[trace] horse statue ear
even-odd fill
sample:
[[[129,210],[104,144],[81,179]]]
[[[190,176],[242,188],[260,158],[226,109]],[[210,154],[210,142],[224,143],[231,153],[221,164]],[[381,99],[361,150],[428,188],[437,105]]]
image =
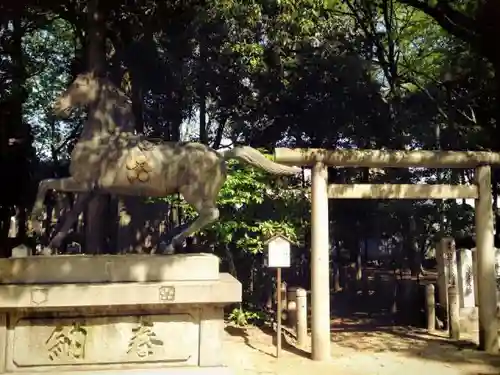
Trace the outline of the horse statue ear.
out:
[[[86,77],[89,81],[87,82],[96,81],[106,80],[108,79],[107,75],[108,75],[107,71],[94,70],[90,70],[86,76]]]
[[[91,84],[91,83],[100,81],[102,79],[104,74],[98,71],[94,70],[90,70],[84,75],[85,81],[86,79],[86,84]]]

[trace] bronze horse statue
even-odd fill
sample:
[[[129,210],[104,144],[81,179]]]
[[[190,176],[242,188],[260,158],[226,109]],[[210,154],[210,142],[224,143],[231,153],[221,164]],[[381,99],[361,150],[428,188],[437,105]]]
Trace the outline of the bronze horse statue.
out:
[[[246,146],[238,146],[223,152],[219,152],[203,144],[191,142],[172,142],[160,141],[153,142],[145,137],[134,134],[134,120],[130,99],[108,80],[91,73],[79,74],[74,81],[54,103],[53,108],[55,114],[65,118],[74,107],[89,106],[89,116],[84,125],[83,131],[71,154],[70,177],[55,179],[47,179],[40,182],[31,217],[35,228],[40,229],[39,221],[42,215],[45,196],[50,189],[62,192],[80,193],[73,208],[64,219],[60,228],[49,244],[49,248],[59,247],[93,193],[103,193],[138,196],[163,197],[178,193],[197,211],[198,217],[184,230],[173,238],[166,250],[170,253],[188,237],[201,230],[219,218],[219,211],[216,205],[217,196],[227,177],[226,160],[237,159],[276,175],[294,175],[301,172],[301,168],[278,164],[268,159],[256,149]]]

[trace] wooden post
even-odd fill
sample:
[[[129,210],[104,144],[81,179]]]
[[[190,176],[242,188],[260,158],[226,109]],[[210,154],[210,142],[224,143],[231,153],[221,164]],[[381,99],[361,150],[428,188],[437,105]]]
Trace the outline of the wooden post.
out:
[[[428,333],[433,333],[435,330],[436,317],[435,302],[435,288],[433,284],[426,284],[426,307],[427,325],[427,329]]]
[[[297,288],[296,293],[296,308],[297,306],[296,315],[297,319],[295,328],[297,337],[297,345],[300,347],[305,347],[307,342],[308,329],[307,322],[307,291],[301,288]]]
[[[477,258],[477,271],[479,314],[479,348],[491,354],[498,354],[498,325],[496,313],[497,307],[497,296],[495,270],[494,233],[494,222],[492,206],[491,175],[491,167],[486,165],[476,167],[476,183],[478,187],[479,196],[475,203],[476,246]]]
[[[330,277],[329,270],[329,231],[327,177],[327,168],[325,164],[321,163],[317,163],[312,167],[311,210],[311,248],[311,272],[312,314],[311,323],[312,342],[311,359],[317,361],[324,361],[330,359],[330,292],[329,281]]]
[[[276,287],[277,289],[277,309],[276,313],[277,325],[276,357],[279,358],[281,354],[281,350],[282,326],[282,297],[281,267],[278,267],[276,273],[277,271],[277,283]]]
[[[279,358],[281,353],[282,325],[283,303],[283,296],[286,296],[286,289],[283,291],[281,268],[286,267],[290,267],[290,240],[282,235],[276,235],[267,240],[265,244],[267,247],[267,257],[266,262],[268,267],[272,268],[276,268],[276,299],[277,305],[276,314],[277,326],[276,349],[276,357]]]
[[[450,339],[458,341],[460,338],[460,322],[459,309],[458,290],[455,284],[448,287],[448,295],[449,305],[448,309],[449,313],[449,335]]]

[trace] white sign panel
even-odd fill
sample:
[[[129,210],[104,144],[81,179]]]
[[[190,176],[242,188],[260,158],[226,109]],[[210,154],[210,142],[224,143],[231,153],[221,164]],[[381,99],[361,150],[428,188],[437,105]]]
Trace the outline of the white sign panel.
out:
[[[268,267],[273,268],[286,268],[290,267],[291,260],[290,249],[290,242],[284,238],[280,237],[276,237],[268,242],[268,257],[267,261]]]

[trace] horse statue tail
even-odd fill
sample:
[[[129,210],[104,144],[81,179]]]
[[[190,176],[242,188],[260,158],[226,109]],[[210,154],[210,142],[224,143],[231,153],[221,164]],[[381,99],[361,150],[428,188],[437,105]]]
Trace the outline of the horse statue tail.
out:
[[[222,153],[223,160],[237,159],[258,168],[262,169],[267,172],[276,175],[294,175],[301,172],[301,168],[293,166],[289,166],[277,163],[270,160],[257,150],[248,146],[237,146]]]

